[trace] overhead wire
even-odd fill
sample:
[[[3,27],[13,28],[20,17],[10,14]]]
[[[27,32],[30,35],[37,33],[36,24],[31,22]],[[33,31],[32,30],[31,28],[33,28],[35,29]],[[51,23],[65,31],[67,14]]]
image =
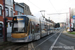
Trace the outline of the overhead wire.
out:
[[[30,1],[28,0],[31,4],[32,4],[37,8],[40,10],[40,8],[36,5]]]
[[[56,8],[54,6],[51,1],[52,0],[49,0],[50,3],[55,10],[57,12]]]
[[[37,8],[40,10],[41,10],[39,7],[30,1],[28,0],[31,4],[32,4]],[[41,13],[41,14],[43,17],[45,16]]]

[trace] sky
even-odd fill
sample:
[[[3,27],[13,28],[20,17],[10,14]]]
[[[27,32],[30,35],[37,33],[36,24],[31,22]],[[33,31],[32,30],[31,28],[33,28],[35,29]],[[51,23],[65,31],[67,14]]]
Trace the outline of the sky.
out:
[[[40,12],[41,10],[45,10],[45,17],[49,19],[50,16],[50,20],[52,20],[57,23],[57,22],[66,22],[66,19],[68,17],[69,18],[69,8],[73,9],[72,8],[75,8],[75,0],[14,0],[15,2],[22,3],[23,2],[23,3],[26,3],[30,7],[31,13],[38,18],[42,16],[42,14],[44,15],[44,12]],[[54,13],[65,13],[65,14],[54,14]],[[66,14],[67,12],[68,14]],[[41,13],[43,13],[41,14]],[[52,15],[51,15],[52,14]]]

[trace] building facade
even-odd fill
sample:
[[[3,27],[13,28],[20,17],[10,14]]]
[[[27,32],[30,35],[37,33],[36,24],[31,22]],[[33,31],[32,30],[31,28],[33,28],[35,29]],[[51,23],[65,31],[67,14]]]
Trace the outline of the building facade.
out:
[[[18,3],[14,2],[13,6],[14,5],[13,7],[14,9],[14,15],[24,15],[24,6]]]
[[[30,9],[28,5],[24,3],[19,3],[24,6],[24,14],[27,15],[32,15]]]
[[[9,21],[12,20],[13,14],[13,1],[15,0],[5,0],[5,16],[8,20]],[[3,17],[4,15],[3,12],[4,14],[3,9],[3,0],[0,0],[0,24],[4,25],[3,24]],[[9,23],[8,21],[8,23],[7,31],[8,33],[7,35],[8,37],[10,32],[11,34],[11,27]],[[4,34],[2,33],[0,33],[0,35],[2,35]],[[3,36],[1,36],[1,37],[2,37]]]
[[[8,20],[7,35],[7,37],[11,37],[12,28],[10,24],[10,22],[13,18],[14,15],[32,15],[30,11],[30,10],[29,6],[24,3],[17,3],[13,0],[5,0],[5,16]],[[4,14],[3,9],[3,0],[0,0],[0,24],[0,28],[3,28],[1,26],[3,26],[3,18]],[[3,32],[4,31],[0,30],[0,37],[4,36],[3,35],[2,31]]]
[[[66,23],[62,22],[60,23],[60,27],[66,27]]]

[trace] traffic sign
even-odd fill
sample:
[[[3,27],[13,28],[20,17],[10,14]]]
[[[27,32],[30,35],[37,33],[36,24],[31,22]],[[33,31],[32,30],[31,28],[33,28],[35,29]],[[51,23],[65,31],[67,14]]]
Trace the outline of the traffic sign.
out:
[[[73,16],[73,19],[75,19],[75,16]]]

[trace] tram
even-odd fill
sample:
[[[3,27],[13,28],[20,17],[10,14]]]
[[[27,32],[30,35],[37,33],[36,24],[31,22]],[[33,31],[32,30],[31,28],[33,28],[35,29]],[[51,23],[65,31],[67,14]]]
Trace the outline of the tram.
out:
[[[31,41],[40,39],[40,38],[50,34],[50,32],[48,30],[50,26],[49,27],[49,22],[46,21],[42,19],[38,19],[34,16],[28,15],[19,15],[21,16],[17,15],[13,17],[12,23],[12,27],[11,40],[12,38],[11,42],[30,42]]]

